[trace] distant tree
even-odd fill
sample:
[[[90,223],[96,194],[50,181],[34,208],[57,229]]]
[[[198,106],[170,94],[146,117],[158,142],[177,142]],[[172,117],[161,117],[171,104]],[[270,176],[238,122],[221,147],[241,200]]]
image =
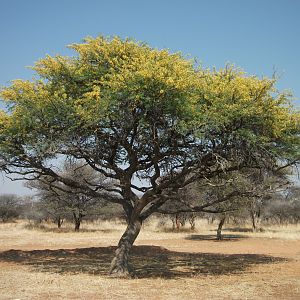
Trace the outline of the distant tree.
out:
[[[292,224],[296,224],[300,222],[300,186],[294,185],[288,188],[284,193],[280,193],[276,195],[272,201],[267,202],[264,208],[264,212],[265,218],[274,222],[278,224],[286,224],[290,223]]]
[[[36,196],[38,197],[38,201],[36,204],[37,209],[37,213],[41,213],[44,217],[46,219],[50,219],[56,224],[58,228],[62,228],[61,227],[65,219],[68,218],[68,215],[66,207],[62,202],[60,197],[55,193],[50,190],[47,189],[47,187],[44,187],[44,191],[40,189]],[[42,185],[40,185],[40,188],[42,188]]]
[[[171,214],[171,219],[173,223],[173,229],[181,227],[188,218],[192,207],[206,206],[209,202],[211,204],[210,208],[205,211],[214,214],[214,220],[218,220],[217,239],[222,240],[222,229],[226,221],[230,219],[237,219],[241,217],[246,218],[245,213],[247,212],[252,224],[253,231],[259,231],[266,206],[280,196],[280,192],[286,191],[290,184],[286,172],[267,172],[264,170],[249,169],[245,168],[241,170],[228,173],[223,173],[210,180],[200,180],[189,186],[181,190],[173,201],[162,206],[158,211],[164,214]]]
[[[293,223],[298,224],[300,221],[300,189],[299,185],[295,185],[289,189],[289,193],[287,196],[287,198],[291,204],[290,203],[291,208],[289,210],[291,218],[291,223]]]
[[[6,222],[14,219],[18,217],[19,217],[20,213],[21,213],[19,197],[13,194],[4,194],[0,195],[0,218],[2,222]]]
[[[39,224],[48,219],[49,215],[43,208],[42,209],[38,200],[34,195],[29,195],[31,196],[22,197],[22,205],[21,203],[22,211],[20,217],[34,223]]]
[[[254,172],[248,176],[248,186],[251,185],[255,187],[255,196],[248,199],[247,204],[247,210],[248,210],[252,226],[252,232],[261,231],[261,224],[266,214],[266,209],[269,204],[274,202],[279,196],[280,198],[280,193],[287,191],[291,184],[286,177],[287,173],[278,172],[277,174],[270,174],[262,172]]]
[[[60,228],[65,218],[72,217],[75,226],[75,231],[79,231],[82,220],[84,217],[98,214],[101,207],[105,206],[105,200],[101,199],[82,193],[80,189],[72,188],[62,183],[53,182],[52,178],[48,176],[42,176],[35,180],[28,182],[27,186],[33,188],[38,191],[36,195],[39,199],[38,205],[41,211],[44,211],[46,215],[50,216],[58,226]],[[79,162],[66,161],[61,172],[65,178],[70,178],[75,179],[83,184],[85,182],[90,182],[88,183],[98,185],[101,183],[108,185],[104,180],[103,175],[97,173],[91,168],[89,166]]]
[[[87,38],[84,43],[70,46],[79,54],[74,57],[48,56],[37,63],[34,68],[38,75],[36,80],[30,81],[15,80],[10,87],[2,89],[2,97],[10,107],[9,113],[0,112],[0,154],[5,163],[1,166],[5,172],[18,174],[28,179],[48,176],[58,185],[62,184],[78,191],[88,197],[102,197],[121,206],[125,212],[128,226],[120,240],[109,273],[116,276],[128,276],[128,259],[130,250],[140,231],[143,221],[158,210],[163,204],[174,199],[180,189],[200,179],[210,179],[223,172],[228,172],[246,167],[272,169],[284,164],[293,164],[299,157],[299,114],[289,104],[289,95],[277,92],[274,87],[275,80],[250,76],[232,67],[227,67],[219,71],[202,69],[178,53],[172,54],[165,50],[154,49],[142,43],[114,38]],[[114,181],[113,187],[106,187],[101,184],[90,184],[57,172],[53,160],[63,158],[61,156],[84,161],[98,173]],[[202,205],[190,207],[189,212],[212,210],[214,201]],[[141,184],[135,184],[137,178],[141,179]]]
[[[245,207],[249,197],[256,196],[256,189],[250,185],[245,185],[245,181],[247,181],[247,176],[240,171],[236,172],[224,173],[210,180],[201,180],[187,190],[183,190],[182,195],[180,195],[180,202],[185,201],[186,207],[198,205],[205,205],[212,202],[211,209],[206,211],[214,216],[214,220],[218,220],[218,226],[216,232],[216,237],[218,240],[222,240],[222,229],[225,223],[228,219],[238,215]]]
[[[178,212],[171,215],[170,214],[170,218],[172,222],[172,229],[175,230],[175,229],[179,230],[180,228],[185,226],[187,222],[190,224],[190,229],[193,230],[195,229],[195,222],[197,215],[196,213],[192,212],[182,213]]]

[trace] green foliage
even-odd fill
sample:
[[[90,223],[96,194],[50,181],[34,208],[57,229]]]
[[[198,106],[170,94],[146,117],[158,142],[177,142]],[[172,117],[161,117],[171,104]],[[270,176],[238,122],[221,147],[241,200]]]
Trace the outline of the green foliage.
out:
[[[221,145],[227,149],[234,145],[241,148],[246,142],[248,149],[261,149],[278,159],[299,157],[299,114],[290,104],[288,94],[277,92],[274,86],[276,80],[248,75],[233,66],[228,66],[221,70],[207,70],[195,67],[193,61],[187,59],[179,53],[173,54],[166,50],[153,49],[147,45],[130,40],[123,40],[119,38],[88,38],[81,44],[74,44],[70,46],[78,54],[73,57],[49,56],[37,62],[33,68],[37,72],[37,79],[32,81],[14,80],[11,86],[2,89],[1,94],[10,107],[9,113],[0,112],[0,152],[8,161],[12,158],[20,157],[24,154],[40,161],[51,159],[60,154],[78,157],[84,151],[84,158],[93,156],[93,161],[106,161],[102,167],[106,168],[115,164],[119,166],[135,162],[135,172],[142,172],[144,177],[150,175],[145,162],[151,162],[150,156],[154,153],[159,153],[154,160],[169,170],[170,159],[185,162],[195,159],[195,152],[199,151],[200,145],[203,152]],[[153,171],[154,161],[150,165]]]

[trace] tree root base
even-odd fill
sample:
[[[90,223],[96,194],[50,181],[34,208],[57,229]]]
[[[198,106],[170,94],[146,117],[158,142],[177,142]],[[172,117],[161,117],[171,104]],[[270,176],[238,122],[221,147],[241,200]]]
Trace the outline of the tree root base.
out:
[[[128,279],[132,278],[132,274],[127,271],[115,271],[111,272],[108,274],[110,278],[117,278],[124,279]]]

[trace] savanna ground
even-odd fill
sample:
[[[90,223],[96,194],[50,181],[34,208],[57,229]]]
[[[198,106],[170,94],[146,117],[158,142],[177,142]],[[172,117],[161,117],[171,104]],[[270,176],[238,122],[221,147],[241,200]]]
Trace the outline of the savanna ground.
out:
[[[47,224],[41,228],[30,227],[23,222],[0,224],[0,299],[205,299],[300,299],[300,226],[286,226],[266,228],[265,232],[253,233],[245,228],[224,227],[224,241],[215,241],[215,225],[209,225],[204,221],[198,221],[196,231],[166,232],[153,221],[145,225],[132,250],[131,260],[134,270],[134,279],[117,279],[108,277],[107,272],[114,249],[126,225],[116,222],[84,223],[82,232],[75,233],[68,227],[59,231],[52,225]]]

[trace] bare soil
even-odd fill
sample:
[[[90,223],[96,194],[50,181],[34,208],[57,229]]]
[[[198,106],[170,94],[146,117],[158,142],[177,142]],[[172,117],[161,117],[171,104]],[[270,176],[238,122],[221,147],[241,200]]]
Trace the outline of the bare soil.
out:
[[[134,270],[132,279],[111,279],[106,274],[115,248],[124,226],[119,224],[115,225],[110,224],[76,233],[66,230],[58,231],[52,228],[46,230],[26,229],[22,223],[0,225],[0,299],[300,299],[300,234],[298,239],[277,238],[230,229],[225,232],[224,240],[216,241],[213,230],[208,228],[194,232],[159,232],[156,228],[146,226],[136,242],[132,252],[131,261]]]

